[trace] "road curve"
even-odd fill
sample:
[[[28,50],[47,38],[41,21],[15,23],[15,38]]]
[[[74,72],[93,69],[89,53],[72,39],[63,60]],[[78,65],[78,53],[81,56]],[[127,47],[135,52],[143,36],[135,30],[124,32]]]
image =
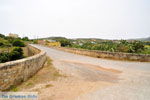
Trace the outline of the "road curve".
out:
[[[43,100],[48,98],[52,98],[52,100],[150,100],[150,63],[148,62],[138,62],[120,61],[110,60],[106,59],[96,58],[80,55],[70,53],[38,45],[32,45],[42,50],[46,51],[48,56],[53,60],[53,65],[63,73],[70,77],[64,82],[62,82],[61,86],[56,88],[55,87],[45,90],[47,92],[52,93],[41,98]]]

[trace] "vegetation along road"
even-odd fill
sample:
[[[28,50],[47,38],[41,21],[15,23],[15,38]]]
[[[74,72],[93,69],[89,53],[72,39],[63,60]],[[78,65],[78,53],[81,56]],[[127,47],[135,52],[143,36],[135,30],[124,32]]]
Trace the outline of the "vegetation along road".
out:
[[[94,100],[149,100],[150,98],[150,63],[148,62],[137,62],[119,61],[103,59],[98,58],[94,58],[86,56],[73,54],[71,53],[65,52],[50,48],[37,45],[32,45],[45,51],[46,51],[48,56],[52,59],[52,63],[56,68],[60,70],[60,72],[66,76],[59,79],[50,83],[54,86],[47,88],[46,88],[40,92],[40,96],[39,96],[41,100]]]

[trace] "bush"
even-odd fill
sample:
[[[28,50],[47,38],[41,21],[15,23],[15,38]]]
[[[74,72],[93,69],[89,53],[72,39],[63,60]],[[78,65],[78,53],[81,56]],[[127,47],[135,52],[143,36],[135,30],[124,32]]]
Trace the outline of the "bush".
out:
[[[11,43],[15,40],[17,39],[12,37],[6,36],[8,37],[3,38],[6,40],[10,43]]]
[[[38,40],[33,40],[33,43],[36,44],[38,43]]]
[[[71,42],[69,40],[65,39],[62,39],[58,40],[61,44],[62,47],[71,46]]]
[[[23,52],[22,48],[18,47],[14,48],[10,53],[6,52],[0,53],[0,63],[4,63],[5,62],[19,59],[23,58]]]
[[[6,40],[2,38],[0,38],[0,47],[8,47],[8,44],[10,47],[11,44]]]
[[[4,53],[0,53],[0,63],[3,63],[9,61],[10,59],[9,53],[3,52]]]
[[[27,37],[23,37],[22,40],[25,41],[29,41],[29,38]]]
[[[133,47],[132,45],[134,52],[136,52],[137,53],[143,51],[144,49],[144,43],[143,43],[139,41],[136,41],[132,43]]]
[[[5,35],[1,34],[0,35],[1,38],[5,38]]]
[[[23,42],[20,40],[14,40],[12,44],[14,46],[20,47],[24,47],[25,46],[24,42]]]
[[[117,51],[120,52],[124,52],[128,53],[130,51],[130,47],[128,45],[124,44],[119,44],[117,47]]]
[[[22,48],[18,47],[14,48],[10,53],[10,58],[11,60],[15,60],[23,58],[23,52]]]
[[[0,46],[3,46],[4,44],[4,43],[0,41]]]
[[[11,51],[15,51],[23,53],[23,52],[22,48],[18,47],[16,47]]]

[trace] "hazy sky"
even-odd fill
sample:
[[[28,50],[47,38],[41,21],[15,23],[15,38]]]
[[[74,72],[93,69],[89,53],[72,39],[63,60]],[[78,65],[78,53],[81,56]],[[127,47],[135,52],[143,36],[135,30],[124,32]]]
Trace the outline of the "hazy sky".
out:
[[[28,36],[31,38],[39,37],[58,36],[62,36],[71,38],[84,37],[90,37],[110,39],[137,38],[150,36],[150,0],[0,0],[0,33],[6,34],[10,32],[19,34],[21,36]]]

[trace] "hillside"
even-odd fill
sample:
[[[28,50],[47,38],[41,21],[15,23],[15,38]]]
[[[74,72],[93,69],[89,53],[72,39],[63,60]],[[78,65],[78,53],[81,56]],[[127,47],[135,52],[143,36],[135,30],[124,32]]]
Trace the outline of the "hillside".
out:
[[[138,40],[145,41],[150,41],[150,37],[146,38],[142,38]]]
[[[150,37],[146,37],[148,38],[142,38],[130,39],[128,40],[133,40],[146,41],[150,41]]]
[[[106,39],[96,38],[73,38],[68,40],[72,40],[85,41],[98,41],[96,42],[101,41],[112,41],[110,39]],[[54,40],[67,39],[66,37],[48,37],[46,38],[39,38],[42,39],[50,39]],[[141,38],[127,39],[128,40],[133,40],[146,41],[150,41],[150,37],[146,37],[148,38]],[[119,40],[114,40],[117,41]],[[113,40],[113,39],[112,38],[112,40]]]

